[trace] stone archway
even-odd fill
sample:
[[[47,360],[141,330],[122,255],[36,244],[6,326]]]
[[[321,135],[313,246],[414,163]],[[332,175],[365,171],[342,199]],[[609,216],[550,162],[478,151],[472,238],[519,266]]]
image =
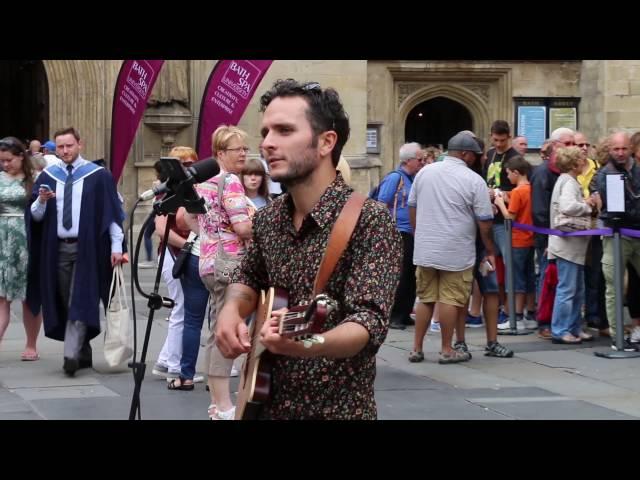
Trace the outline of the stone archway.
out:
[[[44,65],[49,85],[49,137],[57,130],[64,127],[73,126],[78,129],[84,145],[83,150],[83,156],[91,160],[105,157],[105,106],[107,102],[106,96],[114,95],[105,88],[105,62],[101,61],[81,60],[44,60]]]
[[[397,111],[394,129],[394,152],[398,151],[400,146],[404,143],[405,127],[408,118],[412,110],[421,103],[440,97],[451,100],[461,105],[470,113],[472,121],[472,130],[480,137],[484,139],[490,126],[490,115],[487,100],[477,92],[463,85],[439,84],[434,85],[432,84],[416,89],[402,100]]]
[[[436,97],[419,104],[412,109],[408,115],[405,127],[404,142],[417,142],[425,146],[437,146],[441,148],[447,144],[448,139],[460,131],[465,130],[473,130],[473,120],[468,109],[461,104],[445,97]]]

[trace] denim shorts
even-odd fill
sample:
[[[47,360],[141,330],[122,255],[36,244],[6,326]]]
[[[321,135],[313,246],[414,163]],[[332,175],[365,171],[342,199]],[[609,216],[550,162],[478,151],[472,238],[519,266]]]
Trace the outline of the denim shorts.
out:
[[[533,247],[512,247],[512,253],[514,269],[514,289],[516,293],[533,293],[536,291],[535,286],[534,250]]]
[[[474,272],[480,290],[482,294],[487,293],[498,293],[498,282],[496,272],[490,272],[487,276],[483,277],[479,273],[478,268],[481,260],[485,257],[486,253],[485,251],[478,251],[476,261]],[[494,245],[495,245],[495,257],[502,256],[505,250],[506,238],[506,231],[503,223],[494,223],[492,228]]]

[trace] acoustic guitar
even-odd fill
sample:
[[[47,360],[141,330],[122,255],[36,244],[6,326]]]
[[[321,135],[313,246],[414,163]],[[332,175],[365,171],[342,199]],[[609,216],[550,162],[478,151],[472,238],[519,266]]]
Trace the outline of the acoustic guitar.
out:
[[[288,296],[285,290],[271,288],[267,291],[261,291],[255,318],[250,327],[251,348],[247,355],[242,368],[237,398],[235,416],[235,420],[252,420],[257,419],[263,406],[270,396],[273,354],[267,351],[259,339],[260,332],[265,322],[270,319],[273,311],[287,307]],[[279,332],[281,336],[295,340],[316,343],[322,343],[325,339],[317,334],[321,333],[325,321],[336,306],[335,302],[324,294],[320,294],[310,303],[302,304],[289,308],[280,321]]]

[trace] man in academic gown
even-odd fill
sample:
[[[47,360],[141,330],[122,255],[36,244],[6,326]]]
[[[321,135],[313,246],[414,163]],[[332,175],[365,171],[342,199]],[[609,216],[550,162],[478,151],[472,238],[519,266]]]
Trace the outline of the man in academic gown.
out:
[[[123,263],[122,250],[124,234],[122,229],[123,213],[113,178],[108,171],[80,157],[82,145],[77,131],[71,127],[57,131],[54,137],[59,162],[44,169],[35,183],[32,197],[34,200],[26,214],[30,256],[27,301],[33,312],[38,312],[42,306],[45,335],[49,338],[64,341],[64,372],[72,377],[78,368],[92,367],[90,340],[100,334],[99,300],[107,307],[113,266]]]

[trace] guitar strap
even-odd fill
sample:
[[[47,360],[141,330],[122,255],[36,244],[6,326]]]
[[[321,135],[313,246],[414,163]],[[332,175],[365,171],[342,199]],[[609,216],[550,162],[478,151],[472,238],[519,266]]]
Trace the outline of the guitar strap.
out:
[[[347,246],[359,219],[362,208],[367,197],[356,192],[353,192],[342,209],[332,228],[329,238],[325,253],[321,261],[319,269],[314,282],[313,293],[312,299],[323,292],[327,282]]]

